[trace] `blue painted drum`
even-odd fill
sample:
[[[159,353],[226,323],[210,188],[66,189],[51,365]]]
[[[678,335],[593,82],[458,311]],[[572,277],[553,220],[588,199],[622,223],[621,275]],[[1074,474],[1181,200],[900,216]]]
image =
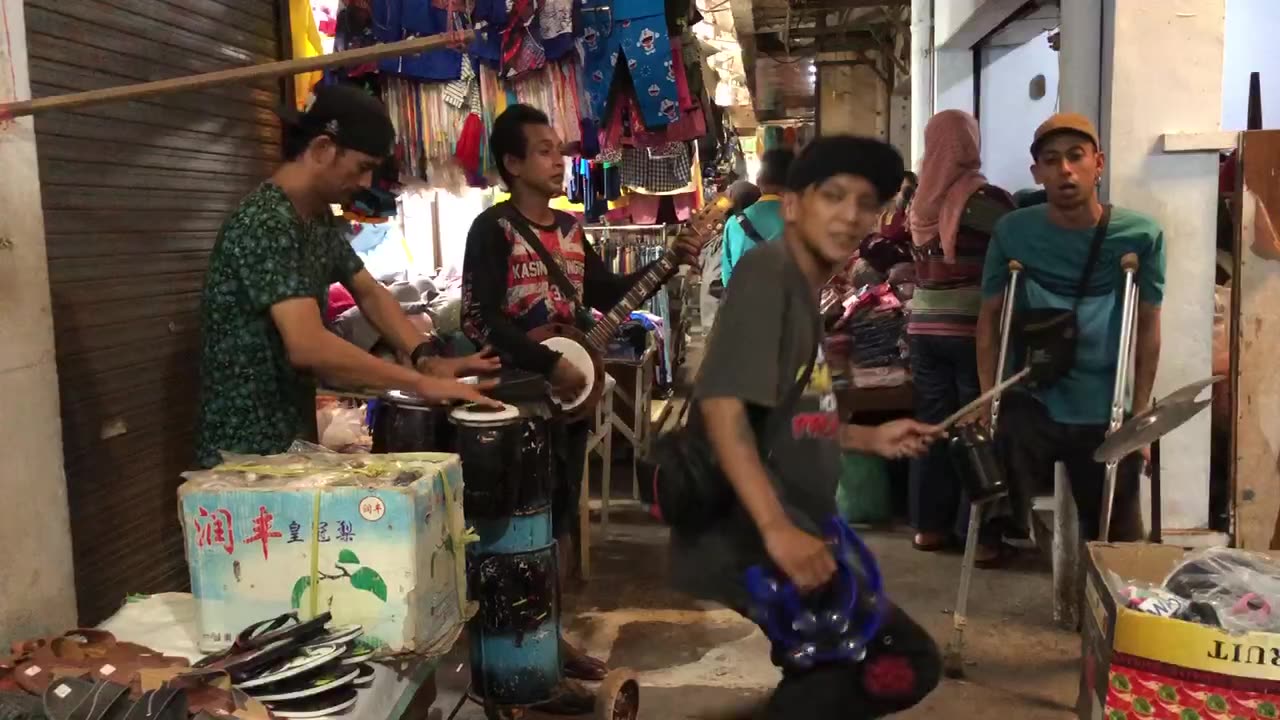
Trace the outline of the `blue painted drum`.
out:
[[[551,699],[561,678],[561,662],[558,631],[560,611],[557,593],[556,549],[554,544],[521,553],[485,554],[469,548],[468,577],[469,596],[479,602],[479,610],[469,623],[472,690],[479,698],[504,706],[523,706],[534,705]]]
[[[461,458],[464,480],[464,513],[480,539],[467,547],[468,595],[480,605],[469,625],[472,692],[479,698],[501,706],[531,706],[551,699],[561,677],[556,544],[552,538],[550,496],[552,472],[546,420],[533,412],[523,412],[507,405],[501,412],[471,407],[456,409],[450,417],[456,431],[456,451]]]

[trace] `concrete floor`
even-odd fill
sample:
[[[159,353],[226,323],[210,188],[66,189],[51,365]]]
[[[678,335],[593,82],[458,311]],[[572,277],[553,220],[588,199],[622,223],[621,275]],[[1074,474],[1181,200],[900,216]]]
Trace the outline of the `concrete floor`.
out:
[[[566,589],[566,633],[574,643],[614,666],[636,670],[641,686],[641,720],[705,720],[738,716],[764,699],[780,677],[768,659],[768,643],[755,625],[728,610],[703,606],[666,588],[667,531],[630,499],[630,464],[614,465],[610,536],[605,539],[599,529],[599,500],[593,502],[592,572],[584,587]],[[1010,569],[975,573],[969,605],[966,680],[947,680],[920,705],[897,718],[1060,720],[1074,717],[1081,649],[1078,635],[1056,629],[1052,621],[1049,558],[1031,555],[1018,559]],[[929,554],[912,550],[908,530],[862,532],[877,557],[891,598],[928,629],[942,648],[950,637],[960,564],[959,554]],[[438,706],[447,718],[469,683],[465,637],[440,669]],[[681,388],[687,387],[701,357],[701,337],[694,335],[681,375]],[[456,717],[462,720],[484,720],[481,707],[467,702]],[[679,408],[667,417],[673,424]]]
[[[642,686],[641,719],[672,720],[725,717],[763,699],[778,678],[768,660],[767,643],[755,626],[730,611],[704,607],[665,588],[666,532],[633,503],[617,501],[624,509],[611,513],[611,537],[601,538],[596,526],[592,573],[587,584],[566,597],[568,636],[578,644],[616,667],[629,667],[637,672]],[[1040,558],[1028,557],[1010,569],[975,574],[967,634],[969,662],[966,681],[948,680],[920,706],[898,717],[951,719],[1004,717],[1022,720],[1056,720],[1073,717],[1081,646],[1077,635],[1054,629],[1051,616],[1049,572]],[[949,638],[960,556],[912,551],[906,531],[867,531],[864,535],[879,558],[892,599],[928,628],[941,645]],[[459,647],[441,667],[439,706],[449,714],[468,681],[465,647]],[[480,707],[468,703],[456,717],[466,720],[483,719]]]

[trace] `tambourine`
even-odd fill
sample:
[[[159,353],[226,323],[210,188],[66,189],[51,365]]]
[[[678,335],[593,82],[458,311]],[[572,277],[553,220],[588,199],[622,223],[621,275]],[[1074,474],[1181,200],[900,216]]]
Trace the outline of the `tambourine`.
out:
[[[772,568],[757,565],[748,569],[744,580],[751,599],[750,614],[774,645],[775,657],[788,668],[804,671],[821,664],[844,662],[859,662],[865,658],[867,647],[884,624],[889,608],[878,566],[869,549],[842,519],[833,516],[826,524],[827,536],[836,560],[837,571],[827,588],[803,598],[794,584]]]

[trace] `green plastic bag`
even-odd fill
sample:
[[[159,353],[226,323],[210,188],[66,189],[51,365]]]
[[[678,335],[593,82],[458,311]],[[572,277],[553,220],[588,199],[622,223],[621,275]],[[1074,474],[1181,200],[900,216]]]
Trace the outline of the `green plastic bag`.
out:
[[[843,456],[836,500],[839,513],[846,522],[853,524],[878,524],[887,522],[891,519],[892,505],[890,494],[890,480],[886,461],[878,457],[855,452],[846,452]]]

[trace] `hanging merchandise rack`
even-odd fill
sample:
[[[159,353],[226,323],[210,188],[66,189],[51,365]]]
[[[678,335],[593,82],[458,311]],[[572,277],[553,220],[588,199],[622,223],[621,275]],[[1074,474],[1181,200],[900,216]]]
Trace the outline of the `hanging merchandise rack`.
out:
[[[475,38],[474,30],[457,33],[446,33],[309,58],[278,61],[155,81],[0,104],[0,119],[9,119],[55,110],[65,110],[112,102],[120,102],[158,95],[191,91],[342,66],[362,64],[380,59],[420,53],[429,50],[465,45]]]

